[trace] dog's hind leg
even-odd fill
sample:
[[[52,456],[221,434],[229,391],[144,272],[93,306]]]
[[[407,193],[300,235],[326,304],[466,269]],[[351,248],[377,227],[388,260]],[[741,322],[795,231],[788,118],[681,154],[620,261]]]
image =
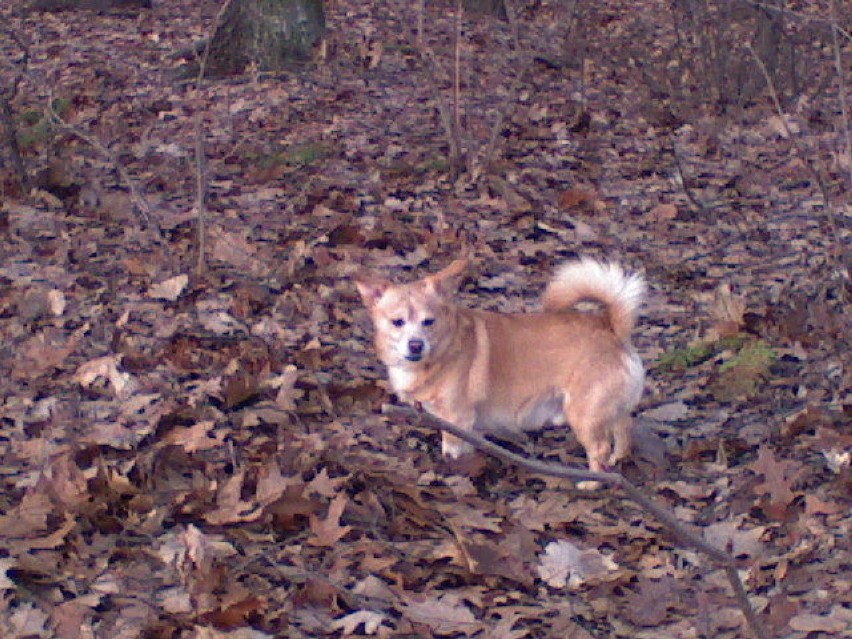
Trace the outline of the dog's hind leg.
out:
[[[607,462],[608,466],[613,466],[630,454],[632,445],[632,434],[633,420],[629,414],[615,419],[612,424],[612,428],[613,450]]]

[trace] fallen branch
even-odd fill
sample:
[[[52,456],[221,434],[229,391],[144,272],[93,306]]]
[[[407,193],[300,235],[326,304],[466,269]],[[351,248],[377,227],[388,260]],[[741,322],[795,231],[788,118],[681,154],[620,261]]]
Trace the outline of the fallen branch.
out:
[[[769,635],[751,604],[744,586],[739,576],[734,558],[726,552],[709,543],[679,520],[667,509],[634,485],[621,474],[616,472],[596,472],[572,468],[559,463],[539,461],[517,454],[474,433],[467,431],[427,413],[417,413],[422,423],[431,428],[449,433],[473,446],[478,450],[538,474],[579,481],[592,481],[623,490],[629,498],[655,517],[679,541],[705,554],[724,570],[732,588],[737,603],[745,618],[749,628],[757,639],[769,639]],[[410,417],[410,409],[391,407],[384,414]]]

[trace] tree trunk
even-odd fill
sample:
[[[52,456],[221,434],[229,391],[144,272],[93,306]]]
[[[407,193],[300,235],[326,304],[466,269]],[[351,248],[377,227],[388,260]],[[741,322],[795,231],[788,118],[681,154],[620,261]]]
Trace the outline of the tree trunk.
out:
[[[466,11],[494,16],[504,20],[508,17],[507,16],[504,0],[463,0],[463,5]]]
[[[319,42],[325,32],[325,19],[322,0],[233,0],[228,7],[210,44],[210,52],[206,72],[213,77],[241,73],[251,65],[262,71],[281,71],[308,60],[313,47]]]

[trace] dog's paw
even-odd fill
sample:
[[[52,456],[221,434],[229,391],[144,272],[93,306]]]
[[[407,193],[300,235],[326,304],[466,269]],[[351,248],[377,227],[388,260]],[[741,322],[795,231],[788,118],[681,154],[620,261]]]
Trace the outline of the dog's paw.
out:
[[[454,437],[450,438],[446,436],[442,438],[441,447],[442,456],[448,459],[457,460],[463,455],[471,453],[475,450],[474,447],[469,444]]]
[[[579,490],[590,491],[594,491],[599,490],[602,486],[601,482],[587,480],[583,481],[577,482],[576,486]]]

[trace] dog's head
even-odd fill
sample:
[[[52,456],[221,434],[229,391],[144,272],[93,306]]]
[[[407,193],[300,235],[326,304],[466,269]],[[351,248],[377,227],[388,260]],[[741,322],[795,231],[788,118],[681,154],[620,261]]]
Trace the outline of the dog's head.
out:
[[[440,272],[408,284],[397,285],[383,279],[370,277],[359,279],[355,282],[364,303],[370,312],[376,332],[376,345],[379,357],[387,366],[394,368],[411,368],[440,356],[451,342],[456,330],[456,312],[452,297],[458,285],[460,276],[468,263],[464,260],[456,260]]]

